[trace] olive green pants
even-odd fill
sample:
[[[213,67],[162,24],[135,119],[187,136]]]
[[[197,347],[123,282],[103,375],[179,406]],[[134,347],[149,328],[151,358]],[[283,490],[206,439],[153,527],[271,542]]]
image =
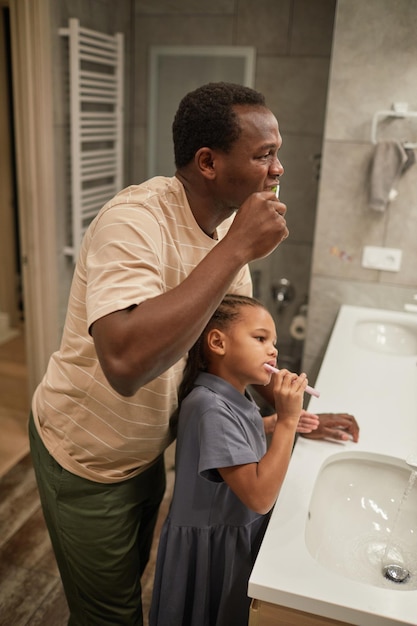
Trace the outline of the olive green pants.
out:
[[[119,483],[101,484],[81,478],[63,469],[48,452],[38,434],[31,414],[29,424],[31,453],[44,515],[57,561],[70,612],[69,625],[74,626],[141,626],[143,622],[140,579],[148,560],[158,511],[165,489],[165,472],[163,456],[147,470],[140,475]]]

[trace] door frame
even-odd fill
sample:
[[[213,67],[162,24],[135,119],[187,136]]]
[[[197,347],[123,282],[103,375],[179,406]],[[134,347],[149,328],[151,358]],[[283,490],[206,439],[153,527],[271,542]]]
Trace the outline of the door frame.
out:
[[[6,28],[3,10],[0,14],[1,41],[0,50],[0,131],[1,161],[0,174],[0,315],[6,315],[9,328],[16,328],[20,321],[17,277],[18,273],[17,262],[17,252],[15,226],[15,205],[13,177],[13,140],[10,122],[11,118],[10,103],[10,83],[8,75],[8,65],[6,41]],[[0,7],[4,6],[0,2]],[[0,320],[4,324],[5,320]]]
[[[51,9],[49,0],[8,0],[11,36],[17,184],[24,310],[25,318],[25,333],[29,386],[31,394],[44,374],[50,355],[58,346],[58,298],[57,239],[55,205],[53,85],[52,74],[52,33],[50,19]]]

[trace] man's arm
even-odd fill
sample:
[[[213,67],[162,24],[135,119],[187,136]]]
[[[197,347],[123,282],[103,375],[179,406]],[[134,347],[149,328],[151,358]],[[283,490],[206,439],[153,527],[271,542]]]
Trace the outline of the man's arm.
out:
[[[131,396],[142,386],[165,371],[187,353],[202,331],[228,289],[238,271],[250,261],[268,254],[288,235],[284,216],[286,208],[269,191],[251,195],[237,213],[227,234],[207,255],[181,284],[161,295],[144,301],[140,305],[112,313],[99,319],[92,324],[91,332],[102,369],[111,386],[123,396]]]

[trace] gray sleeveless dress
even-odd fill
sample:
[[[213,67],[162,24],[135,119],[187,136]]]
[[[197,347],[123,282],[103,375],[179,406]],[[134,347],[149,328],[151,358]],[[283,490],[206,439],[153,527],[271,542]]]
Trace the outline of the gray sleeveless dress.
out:
[[[161,533],[156,566],[155,579],[150,615],[150,626],[247,626],[250,600],[247,595],[247,583],[270,515],[260,515],[247,508],[222,480],[216,468],[258,462],[267,450],[262,418],[255,403],[249,394],[243,395],[223,379],[207,373],[200,373],[193,390],[183,402],[179,419],[176,455],[176,476],[172,503]]]

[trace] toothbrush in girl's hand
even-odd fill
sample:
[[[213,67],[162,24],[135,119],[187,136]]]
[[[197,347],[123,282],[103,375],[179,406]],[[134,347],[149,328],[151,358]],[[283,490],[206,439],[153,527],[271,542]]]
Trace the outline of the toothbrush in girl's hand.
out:
[[[319,392],[313,388],[307,385],[306,389],[305,391],[311,395],[317,397],[317,399],[320,395],[320,392]],[[264,366],[269,372],[274,373],[278,373],[279,369],[276,368],[267,363],[264,363]]]

